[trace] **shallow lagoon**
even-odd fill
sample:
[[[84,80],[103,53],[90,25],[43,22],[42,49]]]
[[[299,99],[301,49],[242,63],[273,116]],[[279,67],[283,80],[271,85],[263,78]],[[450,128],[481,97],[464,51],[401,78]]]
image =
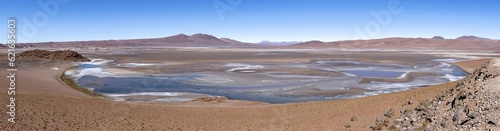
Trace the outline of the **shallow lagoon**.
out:
[[[232,99],[258,101],[272,103],[283,103],[313,101],[317,101],[335,99],[343,99],[359,97],[404,90],[417,87],[444,83],[453,80],[459,79],[466,75],[461,69],[455,66],[451,65],[449,61],[433,61],[417,66],[411,66],[395,64],[372,63],[356,61],[318,61],[311,63],[226,63],[220,64],[221,67],[228,68],[223,71],[214,71],[192,72],[169,74],[120,75],[117,75],[112,72],[105,72],[101,69],[114,68],[118,64],[108,64],[110,60],[94,60],[96,61],[77,64],[77,69],[68,71],[65,73],[77,80],[79,86],[92,89],[96,92],[105,94],[116,100],[131,100],[125,98],[127,94],[136,96],[139,93],[149,92],[153,94],[144,94],[143,96],[151,98],[141,98],[141,101],[149,101],[154,102],[161,101],[188,101],[201,96],[196,94],[201,94],[215,96],[224,96]],[[274,68],[283,68],[286,70],[292,70],[302,68],[321,70],[328,72],[344,73],[344,76],[301,75],[284,72],[276,73],[272,71],[266,71]],[[379,81],[367,83],[360,83],[361,79],[368,78],[395,79],[401,79],[405,77],[408,72],[412,72],[433,73],[435,75],[423,76],[419,76],[412,80],[403,82],[389,82]],[[187,94],[191,93],[190,97],[162,96],[154,95],[154,93],[182,93]],[[334,93],[322,93],[325,92],[340,92],[357,88],[358,92]]]

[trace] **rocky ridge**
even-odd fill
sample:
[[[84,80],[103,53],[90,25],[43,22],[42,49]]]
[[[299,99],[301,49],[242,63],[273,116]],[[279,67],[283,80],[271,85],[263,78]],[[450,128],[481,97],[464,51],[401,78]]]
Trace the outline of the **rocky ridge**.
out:
[[[424,131],[445,130],[500,130],[500,77],[498,77],[500,70],[500,59],[494,59],[473,72],[472,74],[462,80],[458,81],[456,85],[432,99],[423,101],[420,102],[417,107],[410,109],[406,109],[404,108],[400,110],[400,115],[396,117],[392,123],[377,116],[376,122],[370,128],[374,130],[420,130]],[[408,104],[413,104],[409,102]]]
[[[31,50],[25,51],[16,56],[16,59],[27,60],[53,60],[62,61],[81,62],[89,62],[90,60],[86,57],[85,57],[78,53],[74,51],[68,50],[51,51],[35,49],[36,50]]]

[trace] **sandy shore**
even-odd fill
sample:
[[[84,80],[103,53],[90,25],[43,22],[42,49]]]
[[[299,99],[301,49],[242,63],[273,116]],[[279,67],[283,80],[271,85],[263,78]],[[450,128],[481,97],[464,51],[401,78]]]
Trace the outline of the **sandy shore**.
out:
[[[491,60],[490,58],[484,58],[482,59],[473,60],[469,61],[459,62],[455,62],[454,64],[461,68],[465,71],[470,74],[474,72],[474,70]]]
[[[421,100],[432,98],[455,84],[455,82],[405,91],[355,99],[286,104],[269,104],[254,102],[230,100],[224,103],[201,103],[197,102],[166,104],[131,103],[123,102],[116,102],[101,98],[89,97],[65,85],[58,79],[65,69],[69,67],[70,63],[34,62],[32,63],[23,63],[18,73],[18,87],[16,91],[17,112],[15,124],[8,123],[5,119],[0,122],[0,126],[5,129],[24,130],[126,130],[239,130],[338,130],[343,129],[345,124],[349,124],[351,130],[368,130],[376,116],[383,116],[383,112],[390,107],[396,110],[396,116],[401,108],[409,108],[416,105],[404,105],[409,101],[416,103]],[[458,65],[465,69],[474,69],[486,61],[466,61]],[[7,95],[0,95],[1,103],[7,105]],[[6,88],[2,88],[0,93],[6,94]],[[2,113],[2,118],[8,118],[7,113]],[[1,79],[1,83],[6,83],[7,79]],[[350,121],[353,116],[356,120]]]

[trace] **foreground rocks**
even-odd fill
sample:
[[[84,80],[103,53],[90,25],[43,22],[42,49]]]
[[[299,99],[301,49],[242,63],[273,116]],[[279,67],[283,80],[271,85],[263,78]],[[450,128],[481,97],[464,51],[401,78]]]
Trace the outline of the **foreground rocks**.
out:
[[[89,59],[74,51],[69,50],[59,51],[51,51],[35,49],[36,50],[30,50],[23,52],[16,57],[16,59],[27,60],[53,60],[62,61],[81,62],[87,62],[91,61]]]
[[[404,108],[400,110],[400,115],[396,117],[391,124],[386,124],[379,116],[376,120],[371,129],[376,130],[423,130],[427,131],[440,130],[500,130],[500,77],[497,76],[500,72],[500,60],[492,60],[470,75],[462,80],[458,81],[457,85],[430,100],[421,101],[415,108],[409,109]],[[390,110],[385,112],[385,116],[390,118]]]

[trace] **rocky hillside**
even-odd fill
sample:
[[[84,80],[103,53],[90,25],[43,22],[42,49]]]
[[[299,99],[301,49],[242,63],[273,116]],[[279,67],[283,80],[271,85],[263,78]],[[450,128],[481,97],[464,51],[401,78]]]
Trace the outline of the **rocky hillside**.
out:
[[[422,101],[414,108],[410,109],[400,109],[400,115],[395,118],[393,122],[388,121],[388,119],[383,120],[379,116],[371,127],[371,129],[376,130],[388,129],[389,130],[423,130],[427,131],[442,130],[500,130],[500,77],[498,77],[500,70],[500,59],[494,59],[475,71],[471,75],[457,82],[457,85],[430,100]],[[392,109],[388,109],[384,115],[389,118],[395,113]]]
[[[16,57],[16,59],[25,60],[53,60],[62,61],[81,62],[86,62],[90,61],[89,59],[85,57],[74,51],[67,50],[61,51],[50,51],[35,49],[36,50],[31,50],[25,51],[20,54]]]

